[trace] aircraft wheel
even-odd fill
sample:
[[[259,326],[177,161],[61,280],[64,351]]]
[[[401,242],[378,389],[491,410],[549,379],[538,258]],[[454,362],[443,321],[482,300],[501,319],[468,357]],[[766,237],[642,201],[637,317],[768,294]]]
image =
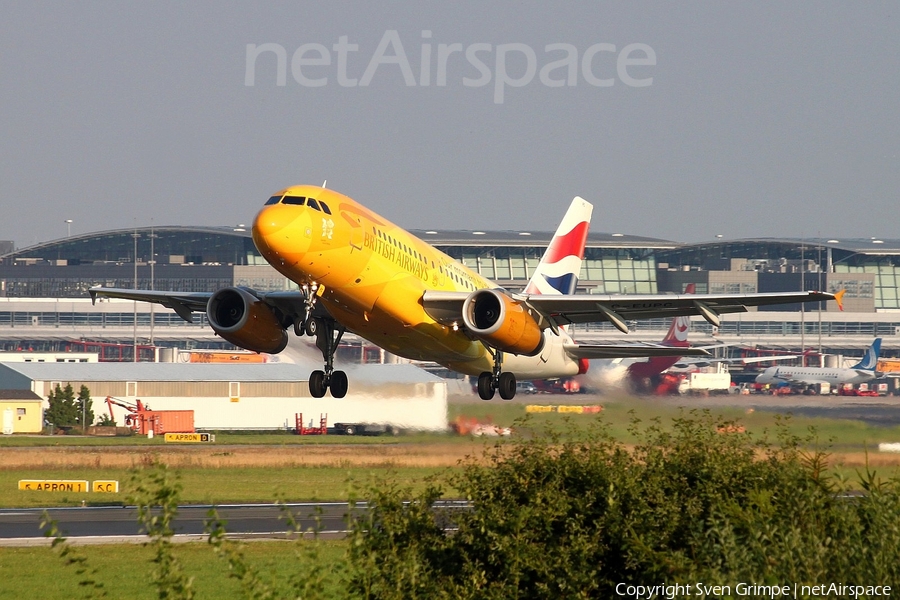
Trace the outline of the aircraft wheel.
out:
[[[484,400],[492,400],[495,391],[492,385],[492,374],[489,372],[484,372],[479,375],[477,386],[479,397]]]
[[[318,329],[318,323],[313,317],[309,317],[305,324],[305,330],[308,336],[312,337],[316,336]]]
[[[330,384],[332,398],[343,398],[347,393],[349,385],[347,376],[344,371],[333,371]]]
[[[295,335],[299,337],[305,334],[305,322],[299,318],[294,321],[293,326]]]
[[[310,374],[309,381],[309,388],[311,396],[315,398],[321,398],[325,396],[327,389],[327,385],[325,379],[325,373],[321,370],[315,370]]]
[[[498,389],[500,396],[503,400],[509,400],[513,399],[516,393],[516,379],[514,374],[506,372],[500,374]]]

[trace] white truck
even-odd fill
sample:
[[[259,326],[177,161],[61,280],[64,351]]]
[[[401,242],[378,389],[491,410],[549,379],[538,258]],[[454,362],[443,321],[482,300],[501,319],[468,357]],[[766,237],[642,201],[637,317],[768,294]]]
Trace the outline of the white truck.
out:
[[[699,394],[722,393],[728,393],[731,388],[731,375],[727,372],[690,372],[681,383],[678,390],[682,394]]]

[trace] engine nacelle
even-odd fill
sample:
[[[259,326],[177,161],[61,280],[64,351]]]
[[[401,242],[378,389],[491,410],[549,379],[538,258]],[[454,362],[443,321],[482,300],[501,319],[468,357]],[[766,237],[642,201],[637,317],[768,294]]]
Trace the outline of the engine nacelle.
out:
[[[275,354],[283,351],[288,342],[288,336],[271,308],[244,288],[233,287],[220,289],[209,299],[207,307],[207,316],[212,329],[224,339],[242,348],[254,351]]]
[[[479,290],[471,294],[465,301],[463,307],[463,320],[466,326],[478,339],[499,350],[519,355],[535,356],[543,349],[543,334],[540,326],[521,303],[496,290]]]

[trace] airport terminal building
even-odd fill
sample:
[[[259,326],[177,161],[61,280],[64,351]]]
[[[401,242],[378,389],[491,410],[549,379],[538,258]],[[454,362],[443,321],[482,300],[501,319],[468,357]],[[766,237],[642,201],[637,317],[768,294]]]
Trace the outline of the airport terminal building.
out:
[[[722,240],[693,244],[615,233],[590,233],[578,284],[579,293],[624,294],[678,293],[694,283],[697,293],[747,293],[809,289],[847,290],[842,314],[832,302],[814,316],[800,314],[798,305],[726,317],[719,332],[701,320],[694,323],[695,331],[733,336],[793,336],[809,332],[829,337],[859,337],[849,347],[870,343],[872,336],[900,336],[900,240],[856,239],[773,239]],[[87,331],[89,336],[108,337],[114,330],[130,340],[132,327],[142,327],[142,343],[147,343],[146,327],[154,326],[152,337],[187,336],[195,347],[217,347],[204,325],[205,314],[190,326],[169,309],[112,302],[91,306],[86,290],[95,285],[129,288],[208,292],[236,284],[266,291],[294,289],[295,285],[269,266],[254,247],[248,227],[232,227],[158,227],[108,231],[73,236],[20,249],[0,243],[0,293],[0,337],[22,339],[28,329],[51,328],[63,339],[73,331]],[[411,232],[507,289],[522,290],[552,238],[552,232],[518,231],[456,231],[418,230]],[[669,326],[663,322],[636,322],[633,330],[654,332]],[[585,333],[606,334],[612,327],[604,323],[591,325]]]

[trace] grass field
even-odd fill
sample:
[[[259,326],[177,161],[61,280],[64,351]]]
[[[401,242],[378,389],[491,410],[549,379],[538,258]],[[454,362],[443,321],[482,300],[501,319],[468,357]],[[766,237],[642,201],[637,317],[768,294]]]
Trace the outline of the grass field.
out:
[[[884,427],[847,419],[816,418],[791,414],[790,408],[780,412],[748,409],[740,406],[718,406],[708,409],[710,413],[726,420],[739,421],[755,438],[773,434],[780,421],[791,434],[804,438],[809,435],[811,428],[815,429],[818,439],[840,451],[860,451],[876,448],[879,442],[900,442],[900,426]],[[689,415],[690,408],[680,408],[676,400],[660,399],[613,398],[600,402],[604,408],[598,416],[570,414],[540,413],[531,415],[531,427],[538,429],[549,424],[561,425],[566,422],[577,428],[588,426],[596,417],[606,423],[615,438],[626,443],[636,440],[629,430],[633,417],[645,424],[658,417],[665,427],[674,418]],[[461,414],[490,421],[502,426],[509,426],[526,415],[525,404],[487,402],[478,404],[456,404],[450,406],[449,417],[451,421]],[[553,396],[535,395],[534,404],[554,403]],[[586,400],[584,404],[594,404],[593,400]]]
[[[425,478],[454,467],[469,454],[478,454],[485,443],[481,440],[462,439],[453,443],[323,446],[290,447],[272,446],[182,446],[155,448],[78,447],[10,448],[3,450],[3,461],[0,470],[0,506],[19,507],[70,506],[128,501],[130,470],[157,460],[178,470],[183,488],[182,503],[219,503],[318,500],[346,500],[352,490],[360,491],[379,479],[388,478],[417,489],[423,487]],[[120,493],[113,494],[19,491],[16,483],[22,479],[71,479],[84,480],[111,479],[120,481]]]
[[[478,455],[489,440],[445,434],[423,434],[379,437],[299,436],[284,434],[218,434],[214,445],[175,445],[144,438],[90,438],[75,436],[0,436],[0,507],[69,506],[127,501],[129,470],[159,460],[180,472],[184,503],[213,503],[324,500],[346,500],[353,489],[359,492],[378,479],[388,478],[420,489],[426,477],[451,470],[466,456]],[[796,416],[780,422],[788,433],[805,439],[814,428],[821,446],[830,448],[834,469],[851,478],[867,464],[886,477],[900,474],[900,455],[877,452],[877,443],[900,441],[900,427],[881,427],[857,421]],[[630,429],[633,417],[645,424],[658,417],[665,426],[686,413],[670,402],[656,400],[608,399],[600,415],[545,413],[531,415],[525,423],[518,423],[517,435],[537,435],[547,426],[582,430],[602,420],[613,436],[627,444],[636,441]],[[21,479],[115,479],[122,483],[121,493],[108,495],[18,491],[16,482]],[[448,417],[451,422],[462,416],[509,427],[527,415],[524,403],[495,402],[450,404]],[[780,419],[774,412],[724,406],[710,411],[726,420],[739,420],[752,436],[773,438]],[[534,396],[534,403],[559,402],[555,396]]]
[[[324,576],[325,598],[346,598],[341,580],[345,542],[319,540],[302,542],[255,542],[242,545],[243,552],[248,563],[258,569],[265,581],[274,583],[282,592],[275,597],[288,597],[289,577],[296,573],[319,574]],[[67,568],[52,548],[0,548],[0,598],[40,598],[44,600],[67,600],[84,597],[86,590],[79,586],[80,577],[72,566]],[[150,599],[159,597],[150,583],[152,548],[139,545],[108,545],[102,546],[79,547],[76,551],[88,559],[88,566],[97,570],[96,579],[103,582],[108,598]],[[197,600],[222,600],[244,598],[238,582],[228,576],[227,564],[205,543],[177,544],[174,551],[187,573],[193,577]]]

